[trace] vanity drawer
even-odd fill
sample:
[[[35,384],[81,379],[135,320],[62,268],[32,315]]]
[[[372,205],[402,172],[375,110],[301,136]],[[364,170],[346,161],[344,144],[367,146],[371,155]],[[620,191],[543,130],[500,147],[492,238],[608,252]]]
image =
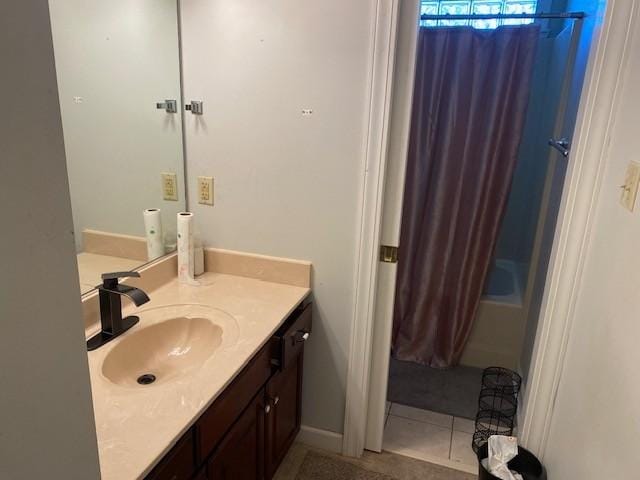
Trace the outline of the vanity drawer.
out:
[[[196,467],[194,453],[194,440],[193,429],[190,429],[187,434],[180,439],[176,445],[153,470],[146,478],[148,480],[188,480],[192,478]]]
[[[296,310],[276,333],[272,339],[274,346],[274,356],[272,363],[277,366],[282,370],[286,368],[291,361],[295,359],[302,350],[306,341],[311,333],[312,323],[312,303],[309,303],[305,306],[301,306]]]
[[[214,449],[234,423],[271,376],[272,372],[271,362],[273,346],[268,342],[254,357],[251,361],[196,423],[197,449],[197,456],[198,464],[202,463]]]

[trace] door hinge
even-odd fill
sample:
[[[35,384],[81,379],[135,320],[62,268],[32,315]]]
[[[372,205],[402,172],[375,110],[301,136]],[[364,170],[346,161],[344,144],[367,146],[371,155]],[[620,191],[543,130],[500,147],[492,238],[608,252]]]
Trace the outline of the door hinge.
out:
[[[381,245],[380,250],[380,261],[387,263],[397,263],[398,259],[398,247],[394,246],[385,245]]]

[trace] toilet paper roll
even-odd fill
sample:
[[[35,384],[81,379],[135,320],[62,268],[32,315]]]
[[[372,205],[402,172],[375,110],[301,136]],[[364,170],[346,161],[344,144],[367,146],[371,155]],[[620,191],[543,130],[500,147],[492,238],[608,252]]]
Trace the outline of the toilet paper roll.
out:
[[[147,252],[148,260],[153,260],[162,256],[165,254],[161,217],[161,213],[160,209],[152,208],[143,211],[144,222],[147,247]]]
[[[178,278],[180,283],[185,283],[190,284],[194,282],[194,246],[193,241],[194,219],[193,213],[187,212],[181,212],[177,214],[177,239],[178,261]]]

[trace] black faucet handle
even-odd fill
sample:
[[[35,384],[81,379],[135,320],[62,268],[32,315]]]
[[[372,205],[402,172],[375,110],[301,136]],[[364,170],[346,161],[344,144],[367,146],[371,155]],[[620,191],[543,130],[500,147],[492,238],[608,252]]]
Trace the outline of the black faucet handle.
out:
[[[120,278],[133,277],[140,277],[140,273],[133,271],[123,271],[119,272],[115,272],[103,273],[101,277],[103,281],[103,284],[97,287],[109,288],[113,289],[118,285],[118,281]]]
[[[102,280],[111,280],[123,278],[128,277],[140,277],[139,273],[135,271],[123,271],[121,272],[117,272],[103,273],[101,276]]]

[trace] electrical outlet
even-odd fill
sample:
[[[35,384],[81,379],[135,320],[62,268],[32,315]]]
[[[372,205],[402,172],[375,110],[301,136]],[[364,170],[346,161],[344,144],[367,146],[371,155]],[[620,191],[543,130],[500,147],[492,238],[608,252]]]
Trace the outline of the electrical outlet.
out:
[[[640,181],[640,164],[635,162],[630,162],[626,170],[624,184],[620,186],[621,189],[620,202],[625,208],[632,212],[634,208],[636,198],[638,190],[638,186]]]
[[[213,177],[207,176],[198,176],[198,203],[208,205],[213,205]]]
[[[177,183],[177,177],[176,173],[161,173],[162,182],[162,186],[163,196],[164,200],[176,201],[178,200]]]

